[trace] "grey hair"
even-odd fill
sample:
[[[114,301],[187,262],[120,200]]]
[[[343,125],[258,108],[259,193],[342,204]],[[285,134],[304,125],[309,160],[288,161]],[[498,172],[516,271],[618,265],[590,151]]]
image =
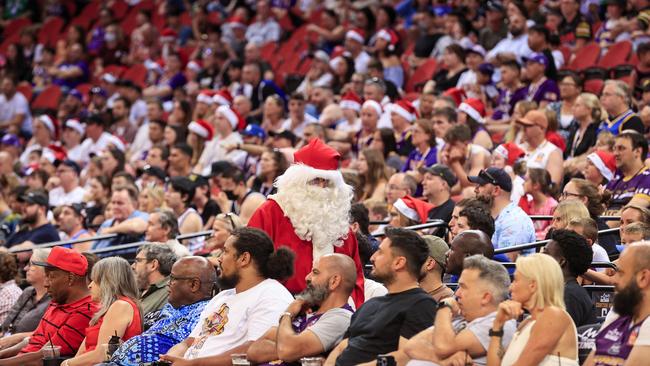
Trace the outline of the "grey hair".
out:
[[[493,302],[495,305],[507,299],[509,295],[510,278],[508,272],[503,265],[480,254],[478,255],[473,255],[464,259],[463,266],[463,270],[472,269],[478,270],[480,279],[487,282],[492,289]]]
[[[611,80],[611,79],[605,81],[604,86],[611,85],[613,85],[616,89],[618,95],[624,98],[626,104],[628,107],[631,103],[631,90],[628,84],[625,82],[621,80]]]
[[[164,276],[169,276],[172,267],[175,262],[178,258],[171,246],[167,245],[163,243],[159,244],[153,243],[149,243],[142,246],[138,249],[137,253],[143,252],[145,255],[147,261],[157,260],[159,265],[158,271]]]
[[[163,228],[169,229],[168,239],[173,239],[179,234],[178,221],[175,215],[172,211],[168,210],[156,209],[155,213],[159,214],[159,218],[160,226]]]
[[[52,249],[48,248],[37,248],[33,250],[31,258],[31,261],[43,262],[47,262],[46,261]]]
[[[99,286],[100,298],[100,308],[95,314],[90,321],[90,325],[96,324],[106,313],[112,304],[121,296],[129,298],[137,304],[139,297],[139,292],[134,273],[129,263],[126,259],[119,257],[108,257],[99,261],[93,266],[91,278],[95,285]]]

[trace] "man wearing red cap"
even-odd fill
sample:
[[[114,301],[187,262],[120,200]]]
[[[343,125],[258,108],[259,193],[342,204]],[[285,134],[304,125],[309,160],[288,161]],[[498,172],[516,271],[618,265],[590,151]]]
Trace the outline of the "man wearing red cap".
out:
[[[352,296],[358,308],[363,302],[363,278],[356,239],[349,227],[349,214],[354,189],[345,183],[339,169],[340,155],[337,151],[326,145],[319,139],[313,139],[310,143],[294,154],[294,164],[281,176],[276,180],[277,194],[271,196],[253,215],[247,225],[264,230],[273,240],[276,247],[287,246],[297,254],[294,275],[283,284],[293,293],[298,293],[306,288],[305,277],[312,269],[312,263],[323,255],[335,252],[348,255],[353,258],[357,267],[357,280]]]
[[[48,342],[61,347],[60,353],[61,357],[71,357],[75,355],[85,337],[85,331],[91,318],[98,309],[98,304],[92,301],[86,280],[86,276],[88,269],[88,262],[83,255],[73,250],[60,247],[54,247],[48,257],[46,262],[32,262],[32,265],[45,266],[45,287],[52,299],[39,325],[29,338],[29,343],[23,348],[23,344],[0,351],[0,365],[23,365],[38,361],[43,357],[41,349]]]

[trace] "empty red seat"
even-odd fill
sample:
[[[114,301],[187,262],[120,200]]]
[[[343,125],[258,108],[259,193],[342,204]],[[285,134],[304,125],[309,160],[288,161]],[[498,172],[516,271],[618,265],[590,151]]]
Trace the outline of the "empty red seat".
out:
[[[598,95],[600,94],[603,88],[604,84],[603,80],[599,79],[589,79],[591,80],[586,80],[584,83],[583,88],[585,92],[592,93]]]
[[[408,92],[418,91],[416,90],[428,81],[432,79],[437,67],[437,61],[433,58],[429,58],[415,70],[408,80],[405,90]]]
[[[62,93],[59,86],[55,85],[50,85],[41,92],[34,100],[31,106],[34,110],[40,109],[43,110],[56,110],[60,101]]]
[[[75,89],[80,92],[80,93],[86,97],[89,95],[90,90],[93,86],[93,85],[89,83],[85,83],[77,86]]]
[[[600,59],[597,65],[599,67],[607,69],[626,63],[632,50],[632,46],[631,42],[627,41],[621,41],[609,47],[606,54]]]
[[[566,68],[570,70],[579,71],[583,70],[587,68],[592,67],[596,64],[601,51],[600,47],[595,43],[589,43],[580,49],[575,55],[574,59],[570,62]]]
[[[28,83],[26,82],[22,82],[18,84],[16,88],[18,92],[20,92],[26,98],[28,102],[31,101],[33,94],[32,86]]]
[[[31,20],[27,18],[23,17],[13,19],[6,27],[3,32],[3,38],[5,38],[15,33],[19,33],[20,30],[25,27],[31,24]]]
[[[53,47],[62,29],[64,24],[64,20],[59,17],[52,17],[45,22],[41,28],[38,34],[38,43],[39,43]]]
[[[130,80],[134,83],[144,88],[147,75],[147,71],[145,67],[141,64],[135,64],[125,71],[122,77],[125,79]]]
[[[103,72],[111,74],[117,78],[120,78],[126,70],[127,69],[123,66],[117,65],[107,65],[106,67],[105,65]]]

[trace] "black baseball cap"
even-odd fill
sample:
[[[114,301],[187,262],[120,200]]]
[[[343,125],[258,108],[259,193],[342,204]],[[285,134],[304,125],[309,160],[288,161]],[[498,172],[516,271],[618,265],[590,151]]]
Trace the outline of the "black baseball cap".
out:
[[[480,171],[478,176],[469,176],[468,179],[471,182],[479,185],[492,184],[498,186],[502,189],[507,192],[512,192],[512,181],[509,175],[502,169],[492,167]]]
[[[75,162],[74,161],[69,159],[64,159],[66,160],[61,161],[56,164],[57,167],[61,165],[67,166],[73,169],[76,173],[78,175],[80,174],[81,170],[80,166]]]
[[[428,173],[432,175],[441,177],[449,186],[449,187],[453,187],[457,183],[458,179],[449,167],[443,164],[436,164],[430,167],[421,168],[420,171],[423,173]]]
[[[162,168],[156,166],[146,165],[143,170],[143,174],[147,174],[155,177],[159,179],[163,182],[165,182],[167,178],[167,174],[165,172]]]
[[[29,204],[37,204],[39,205],[47,208],[49,205],[49,200],[47,196],[47,195],[40,191],[30,191],[26,193],[21,197],[21,198],[23,202],[25,202]]]
[[[292,145],[296,145],[295,144],[297,140],[297,136],[294,133],[289,130],[284,130],[276,132],[274,131],[269,131],[269,135],[272,137],[283,138],[290,140]]]

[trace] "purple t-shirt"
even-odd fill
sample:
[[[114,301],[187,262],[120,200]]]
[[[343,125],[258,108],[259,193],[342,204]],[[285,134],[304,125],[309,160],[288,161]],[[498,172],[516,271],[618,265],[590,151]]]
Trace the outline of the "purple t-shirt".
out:
[[[543,101],[550,102],[555,102],[559,100],[559,89],[555,81],[549,79],[545,79],[538,87],[534,87],[532,84],[527,87],[527,98],[528,100],[537,102],[538,104]]]
[[[424,160],[423,167],[429,167],[437,163],[437,149],[435,145],[427,150],[425,156],[416,149],[415,149],[409,154],[407,159],[405,163],[402,168],[402,173],[410,170],[416,170],[418,165],[420,161]]]
[[[55,78],[53,81],[54,84],[71,89],[76,87],[78,85],[84,83],[88,81],[90,72],[87,64],[83,61],[80,61],[72,63],[63,63],[57,67],[60,70],[65,70],[69,69],[73,67],[79,67],[82,71],[82,75],[78,77],[74,78],[65,79]]]
[[[624,178],[618,169],[613,179],[607,184],[606,189],[612,193],[612,197],[608,209],[611,210],[617,210],[625,206],[633,197],[641,198],[650,201],[650,171],[645,167],[632,177],[628,179]]]
[[[513,92],[507,89],[500,89],[496,107],[495,108],[491,119],[498,120],[509,119],[513,112],[515,107],[516,103],[522,100],[525,100],[527,95],[527,87],[523,87]]]

